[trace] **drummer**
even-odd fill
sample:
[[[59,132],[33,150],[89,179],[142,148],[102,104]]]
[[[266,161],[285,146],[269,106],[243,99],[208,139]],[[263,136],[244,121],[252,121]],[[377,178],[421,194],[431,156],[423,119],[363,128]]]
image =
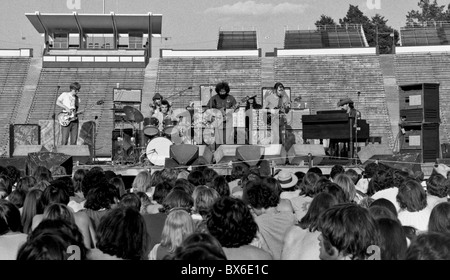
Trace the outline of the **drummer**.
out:
[[[152,99],[153,103],[153,104],[155,107],[155,111],[160,111],[161,101],[162,103],[163,98],[159,93],[155,93],[155,94]]]
[[[161,103],[160,111],[155,110],[157,111],[152,115],[157,118],[159,122],[159,131],[163,131],[165,125],[172,125],[177,119],[173,114],[170,103],[166,100],[162,100]]]

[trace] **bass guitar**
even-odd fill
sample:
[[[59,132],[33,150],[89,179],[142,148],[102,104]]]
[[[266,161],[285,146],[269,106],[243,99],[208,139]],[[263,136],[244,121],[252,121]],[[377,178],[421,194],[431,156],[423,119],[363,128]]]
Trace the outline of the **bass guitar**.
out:
[[[65,127],[69,125],[69,124],[77,119],[79,114],[83,114],[86,110],[92,109],[91,108],[96,105],[101,105],[105,102],[103,100],[99,100],[94,104],[87,108],[83,110],[76,112],[73,110],[72,110],[69,112],[60,112],[57,117],[60,125]]]

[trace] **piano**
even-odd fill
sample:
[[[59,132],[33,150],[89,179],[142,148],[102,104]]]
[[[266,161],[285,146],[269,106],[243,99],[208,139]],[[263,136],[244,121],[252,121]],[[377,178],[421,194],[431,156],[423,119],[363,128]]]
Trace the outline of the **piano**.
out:
[[[350,142],[350,120],[347,113],[341,110],[331,110],[329,111],[318,111],[316,115],[302,115],[303,135],[303,139],[331,139],[340,140],[343,142]],[[357,119],[357,131],[353,131],[353,142],[366,142],[369,138],[369,124],[364,119]]]

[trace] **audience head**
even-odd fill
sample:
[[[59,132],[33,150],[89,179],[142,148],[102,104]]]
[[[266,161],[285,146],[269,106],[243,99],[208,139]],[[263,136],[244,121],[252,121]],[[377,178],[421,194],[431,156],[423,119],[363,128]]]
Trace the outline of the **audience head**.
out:
[[[440,232],[448,234],[450,234],[450,202],[441,202],[434,207],[431,212],[430,219],[429,217],[428,231],[433,232]]]
[[[161,179],[166,182],[171,183],[169,184],[174,185],[178,177],[179,171],[178,169],[170,168],[164,168],[161,173]]]
[[[380,246],[381,260],[402,260],[406,257],[407,243],[407,237],[401,224],[398,220],[394,219],[385,218],[381,218],[376,220],[380,237]]]
[[[127,193],[126,190],[124,182],[122,178],[118,176],[111,178],[109,181],[110,184],[115,186],[118,191],[119,195],[119,197],[121,197]]]
[[[44,209],[43,218],[44,219],[56,220],[60,219],[71,222],[71,223],[75,224],[74,214],[73,212],[67,205],[59,203],[54,203],[49,205]]]
[[[82,185],[82,191],[85,198],[87,198],[87,196],[90,190],[100,185],[107,183],[107,180],[105,175],[103,171],[98,169],[94,167],[87,172],[84,177],[83,176],[81,187]]]
[[[310,172],[310,171],[305,174],[305,175],[302,180],[300,196],[301,195],[312,197],[316,194],[316,190],[315,187],[316,183],[321,177],[321,175],[319,175],[315,172]]]
[[[379,245],[379,239],[376,222],[371,216],[368,210],[358,205],[348,203],[336,205],[328,209],[320,216],[318,228],[321,233],[319,237],[320,245],[320,259],[342,259],[346,258],[355,259],[367,259],[370,255],[368,252],[368,248],[373,245]]]
[[[122,196],[120,200],[119,205],[123,206],[124,207],[130,207],[134,209],[139,212],[141,211],[141,200],[137,193],[143,193],[141,192],[137,192],[135,193],[129,193]]]
[[[161,182],[156,185],[152,198],[152,200],[162,205],[163,201],[173,188],[169,183],[165,182]]]
[[[43,195],[43,191],[39,189],[31,189],[27,194],[25,198],[21,219],[24,231],[24,233],[30,233],[32,229],[32,220],[35,215],[39,214],[43,214],[45,207],[42,197]]]
[[[299,222],[300,227],[304,229],[309,229],[309,231],[313,232],[317,230],[318,222],[320,216],[324,211],[337,204],[338,204],[338,200],[332,195],[328,193],[318,193],[313,199],[309,207],[307,212],[303,218]]]
[[[243,193],[243,199],[246,203],[252,207],[257,215],[262,215],[262,209],[266,209],[277,206],[280,200],[280,196],[272,189],[268,186],[264,184],[257,182],[249,182],[245,187]]]
[[[217,239],[223,247],[232,248],[236,248],[245,245],[250,244],[256,236],[258,231],[258,227],[249,209],[242,200],[230,197],[222,197],[216,201],[212,207],[210,212],[207,216],[206,223],[209,233]]]
[[[183,188],[188,194],[192,195],[193,192],[195,188],[196,187],[192,184],[186,179],[184,179],[180,178],[175,181],[174,188],[179,187]]]
[[[347,170],[343,173],[348,176],[349,176],[355,185],[357,184],[361,176],[353,169],[352,170],[351,168]]]
[[[204,185],[205,185],[205,181],[203,173],[201,171],[195,170],[197,171],[192,171],[188,176],[188,181],[195,186]]]
[[[101,209],[111,209],[113,205],[117,204],[119,201],[119,195],[116,187],[106,182],[98,185],[92,189],[90,189],[86,197],[86,201],[84,207],[92,210],[97,211]]]
[[[424,209],[427,205],[427,199],[426,194],[424,189],[418,181],[412,180],[408,180],[401,184],[396,198],[399,204],[401,209],[405,209],[410,212],[416,212]]]
[[[161,177],[162,170],[156,170],[152,173],[151,178],[151,182],[152,186],[155,186],[160,183],[164,182]]]
[[[8,172],[9,176],[11,180],[12,185],[16,184],[22,176],[21,175],[21,171],[16,167],[12,165],[7,165],[6,168]]]
[[[69,192],[68,192],[66,184],[60,181],[55,180],[51,182],[49,186],[45,189],[43,193],[43,197],[42,197],[44,205],[49,205],[53,203],[61,203],[66,205],[69,203],[70,199]]]
[[[9,232],[22,232],[21,214],[20,214],[19,210],[12,202],[5,200],[0,199],[0,236],[5,234]]]
[[[146,258],[145,254],[148,240],[146,225],[142,216],[138,211],[131,207],[116,207],[103,216],[97,230],[97,240],[96,247],[104,253],[124,259],[133,260],[140,260]]]
[[[16,190],[22,190],[26,193],[36,185],[36,183],[37,183],[35,178],[31,176],[26,176],[19,179],[16,188]]]
[[[195,232],[188,236],[175,251],[173,255],[166,258],[172,260],[227,260],[226,256],[224,252],[220,243],[212,235],[205,233],[199,233]]]
[[[396,218],[398,214],[395,205],[389,200],[384,198],[380,198],[378,199],[377,199],[371,203],[370,207],[378,206],[383,207],[390,211]]]
[[[344,167],[342,165],[338,164],[336,165],[334,165],[331,169],[330,174],[330,178],[333,182],[335,178],[338,174],[343,174],[345,171]]]
[[[53,179],[51,172],[47,167],[43,166],[37,166],[32,175],[37,181],[37,183],[41,182],[42,181],[51,182]]]
[[[248,174],[249,170],[248,166],[244,163],[234,163],[232,167],[231,175],[232,175],[233,180],[239,179],[243,179]]]
[[[139,192],[137,191],[143,192],[147,192],[147,188],[148,190],[151,186],[151,176],[150,172],[146,171],[142,171],[138,173],[134,179],[132,185],[132,191],[135,192]]]
[[[59,219],[55,220],[45,219],[47,220],[42,220],[32,233],[28,237],[26,242],[20,248],[17,256],[17,260],[67,260],[71,259],[82,260],[86,259],[87,250],[83,241],[83,236],[75,224],[65,220]]]
[[[310,172],[318,174],[316,175],[322,176],[323,174],[322,170],[319,167],[315,166],[317,167],[312,167],[308,169],[307,173]]]
[[[25,192],[21,189],[16,189],[8,196],[8,200],[11,202],[19,209],[23,207],[24,201],[26,196],[26,192]]]
[[[338,185],[336,183],[328,182],[329,183],[325,183],[323,187],[322,192],[331,194],[332,195],[337,199],[339,204],[342,203],[346,203],[347,201],[347,196],[344,190]]]
[[[193,198],[194,204],[193,209],[199,214],[204,217],[208,214],[211,208],[211,207],[217,199],[221,197],[219,193],[214,189],[206,186],[200,186],[196,187],[193,193]]]
[[[346,202],[353,202],[355,199],[356,193],[356,189],[354,184],[350,177],[343,173],[337,175],[333,181],[343,189],[346,195]]]
[[[370,162],[365,166],[363,174],[365,178],[371,178],[378,172],[379,168],[378,164],[374,162]]]
[[[220,196],[230,196],[230,190],[229,185],[225,178],[225,176],[219,175],[218,175],[214,177],[210,185],[210,187],[214,189],[218,192]]]
[[[209,168],[206,168],[202,171],[205,182],[205,185],[211,186],[210,185],[215,177],[219,175],[218,174],[214,169],[207,167]]]
[[[163,201],[162,205],[163,207],[159,210],[168,213],[171,209],[176,208],[183,209],[190,213],[193,206],[193,200],[191,196],[189,194],[182,190],[177,189],[169,192],[169,193]]]
[[[172,254],[178,246],[180,246],[184,239],[188,236],[194,232],[195,226],[190,213],[180,208],[173,208],[169,213],[166,219],[161,236],[161,245],[169,248],[168,251]]]
[[[410,245],[407,250],[406,255],[406,260],[450,260],[450,235],[445,233],[439,232],[426,232],[428,233],[423,233],[413,239]]]
[[[450,181],[447,178],[440,174],[432,174],[426,182],[427,189],[427,193],[430,195],[436,196],[440,198],[442,198],[446,197],[449,189],[449,185]]]

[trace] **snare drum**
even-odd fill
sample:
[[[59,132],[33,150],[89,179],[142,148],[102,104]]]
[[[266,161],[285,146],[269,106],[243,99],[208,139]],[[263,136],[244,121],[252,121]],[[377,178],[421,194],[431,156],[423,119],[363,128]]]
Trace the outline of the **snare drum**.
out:
[[[147,144],[146,153],[146,155],[149,160],[152,164],[160,166],[164,166],[165,162],[165,159],[170,157],[170,147],[173,143],[172,141],[164,137],[157,137],[153,139]]]
[[[144,134],[150,137],[154,136],[159,134],[159,130],[157,126],[149,125],[147,126],[145,126],[143,130]]]

